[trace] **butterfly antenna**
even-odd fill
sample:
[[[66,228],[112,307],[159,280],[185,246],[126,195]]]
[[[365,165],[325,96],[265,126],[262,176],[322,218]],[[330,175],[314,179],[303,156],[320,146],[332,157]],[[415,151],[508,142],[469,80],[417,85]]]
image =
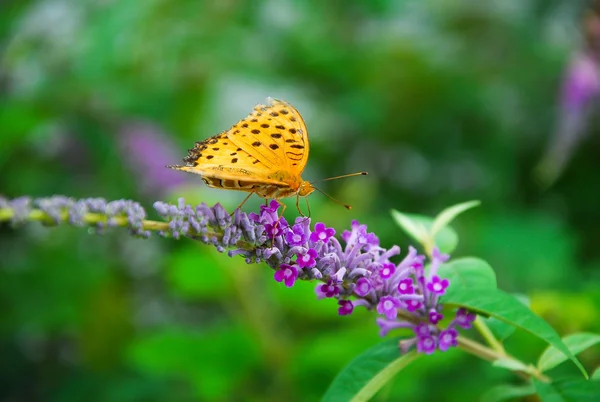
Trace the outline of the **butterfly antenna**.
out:
[[[362,171],[364,172],[359,172],[355,173],[347,174],[339,176],[332,177],[320,180],[318,181],[327,181],[334,180],[342,178],[352,177],[355,176],[368,175],[368,172]]]
[[[319,180],[319,182],[333,180],[343,178],[357,176],[366,175],[369,173],[362,171],[364,172],[360,172],[337,176]],[[345,204],[329,195],[320,189],[316,187],[313,185],[313,189],[314,188],[327,197],[336,203],[344,206],[346,209],[350,210],[353,208],[349,205]]]
[[[343,205],[346,209],[350,210],[353,208],[349,205],[345,204],[329,195],[320,189],[316,187],[313,186],[313,189],[314,188],[327,197],[331,200],[338,204]]]

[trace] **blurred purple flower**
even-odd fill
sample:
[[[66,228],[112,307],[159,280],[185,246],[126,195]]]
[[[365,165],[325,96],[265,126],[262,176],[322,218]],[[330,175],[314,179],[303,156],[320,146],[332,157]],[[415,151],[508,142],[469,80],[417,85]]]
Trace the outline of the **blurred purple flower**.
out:
[[[118,141],[125,161],[134,174],[140,190],[148,195],[159,197],[169,193],[172,189],[185,184],[188,179],[186,176],[164,167],[179,159],[177,150],[167,134],[151,123],[140,121],[132,121],[124,124],[120,127]]]
[[[569,65],[564,78],[561,94],[561,105],[564,110],[577,113],[589,105],[590,101],[598,97],[600,93],[600,74],[598,70],[598,63],[592,55],[586,52],[583,52],[576,55]]]
[[[600,95],[600,64],[590,49],[575,55],[568,67],[564,77],[560,97],[560,107],[556,124],[551,140],[544,155],[536,168],[536,173],[543,186],[550,186],[562,173],[566,167],[577,147],[586,136],[593,110],[597,106]]]
[[[459,308],[457,312],[454,320],[456,324],[457,325],[465,329],[467,329],[471,328],[473,322],[476,318],[475,314],[470,312],[463,308]]]

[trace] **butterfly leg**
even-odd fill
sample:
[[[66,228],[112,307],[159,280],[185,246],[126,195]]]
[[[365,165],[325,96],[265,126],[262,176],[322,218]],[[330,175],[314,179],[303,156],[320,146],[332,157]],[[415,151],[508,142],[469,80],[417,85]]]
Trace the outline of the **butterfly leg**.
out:
[[[307,206],[308,214],[307,218],[310,218],[311,216],[311,214],[310,205],[307,197],[305,197],[305,201]]]
[[[304,217],[305,216],[302,212],[299,206],[300,195],[296,195],[296,206],[298,211],[300,215]]]
[[[245,203],[254,193],[255,192],[250,192],[244,199],[241,203],[236,209],[240,209]],[[233,216],[235,212],[235,210],[229,215],[232,216]]]
[[[307,197],[304,197],[304,198],[306,202],[308,212],[308,216],[303,213],[300,208],[299,205],[300,196],[297,196],[296,202],[296,206],[298,211],[301,216],[305,218],[303,221],[303,222],[310,218],[311,214],[310,206]]]

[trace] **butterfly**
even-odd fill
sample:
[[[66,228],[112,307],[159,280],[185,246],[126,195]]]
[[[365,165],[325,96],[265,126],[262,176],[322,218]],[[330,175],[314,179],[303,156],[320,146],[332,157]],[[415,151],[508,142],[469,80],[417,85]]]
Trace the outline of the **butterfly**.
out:
[[[201,175],[203,181],[209,187],[231,190],[243,191],[249,193],[240,206],[240,208],[253,193],[265,199],[278,199],[296,196],[296,205],[300,214],[299,199],[313,193],[316,188],[309,182],[302,179],[301,175],[307,163],[310,147],[306,125],[300,113],[291,105],[285,101],[268,98],[268,105],[257,104],[251,113],[228,130],[202,141],[197,142],[184,159],[185,165],[171,165],[166,167]],[[352,175],[366,174],[363,172]]]

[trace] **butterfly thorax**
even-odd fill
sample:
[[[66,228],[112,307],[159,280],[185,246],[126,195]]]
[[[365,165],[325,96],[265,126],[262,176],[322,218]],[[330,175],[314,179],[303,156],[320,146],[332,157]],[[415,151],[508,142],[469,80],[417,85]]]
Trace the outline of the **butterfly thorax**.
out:
[[[300,176],[292,174],[289,171],[281,170],[269,175],[269,178],[286,184],[284,185],[265,185],[254,189],[255,193],[264,198],[277,198],[275,199],[290,197],[295,195],[302,196],[306,196],[310,194],[314,191],[314,187],[308,182],[303,180]]]

